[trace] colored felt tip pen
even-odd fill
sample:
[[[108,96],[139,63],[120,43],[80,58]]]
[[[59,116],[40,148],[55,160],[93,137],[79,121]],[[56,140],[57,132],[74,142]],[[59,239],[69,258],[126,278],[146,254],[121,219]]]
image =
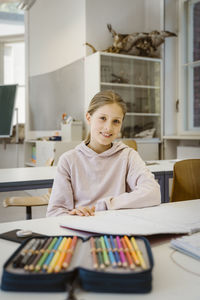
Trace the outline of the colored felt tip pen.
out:
[[[133,245],[133,247],[134,247],[140,262],[141,267],[144,269],[148,268],[147,267],[141,251],[140,250],[136,241],[134,237],[131,237],[131,241]]]
[[[134,262],[136,265],[140,265],[140,261],[135,250],[134,249],[134,248],[131,243],[128,237],[126,236],[124,236],[124,239],[128,247],[133,258]]]
[[[104,239],[105,243],[108,253],[111,263],[112,266],[115,267],[116,267],[116,263],[115,258],[113,254],[111,246],[109,241],[106,235],[105,234]]]

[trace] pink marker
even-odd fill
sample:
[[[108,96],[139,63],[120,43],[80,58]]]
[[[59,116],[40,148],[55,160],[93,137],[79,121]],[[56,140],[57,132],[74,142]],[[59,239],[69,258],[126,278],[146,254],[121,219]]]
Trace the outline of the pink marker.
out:
[[[118,248],[119,254],[121,259],[122,265],[123,267],[127,267],[128,265],[126,261],[125,254],[124,256],[123,248],[121,244],[121,242],[119,236],[116,236],[116,240]]]

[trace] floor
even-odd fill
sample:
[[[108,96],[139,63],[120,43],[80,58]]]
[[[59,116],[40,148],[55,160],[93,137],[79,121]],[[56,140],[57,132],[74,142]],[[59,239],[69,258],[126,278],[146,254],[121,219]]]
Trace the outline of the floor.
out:
[[[4,208],[3,205],[3,201],[6,197],[17,196],[28,196],[33,195],[33,191],[15,191],[13,192],[1,192],[0,195],[0,222],[8,222],[12,221],[25,220],[26,218],[26,214],[25,207],[10,207]],[[41,218],[45,217],[46,213],[47,206],[42,206],[38,207],[33,207],[32,210],[32,218]],[[35,192],[34,190],[34,195],[40,195],[47,192],[45,191],[47,190],[36,190]]]

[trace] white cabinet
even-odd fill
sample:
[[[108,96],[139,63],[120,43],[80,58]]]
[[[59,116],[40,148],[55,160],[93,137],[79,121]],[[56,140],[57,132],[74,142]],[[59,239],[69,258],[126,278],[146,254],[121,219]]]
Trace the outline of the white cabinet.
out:
[[[162,139],[162,64],[162,60],[160,59],[148,58],[117,54],[116,54],[98,52],[87,57],[85,61],[85,108],[87,109],[89,103],[92,98],[97,92],[108,89],[111,89],[119,93],[126,102],[128,111],[127,112],[122,129],[121,136],[123,138],[130,138],[144,140],[144,147],[148,148],[148,142],[157,147],[157,152],[158,154],[159,145]],[[153,159],[159,159],[157,154]],[[151,159],[146,157],[143,159]]]
[[[54,158],[54,165],[56,165],[61,154],[67,151],[76,147],[82,141],[44,141],[29,140],[25,141],[25,166],[45,166],[46,162],[50,159]]]
[[[192,135],[188,136],[175,136],[170,135],[172,136],[163,136],[163,149],[164,159],[177,159],[190,158],[200,158],[200,136],[195,135],[197,136]]]

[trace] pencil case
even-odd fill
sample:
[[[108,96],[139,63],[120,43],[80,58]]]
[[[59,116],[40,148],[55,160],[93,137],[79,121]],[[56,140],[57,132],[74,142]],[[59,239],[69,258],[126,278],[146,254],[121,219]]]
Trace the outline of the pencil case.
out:
[[[147,239],[143,237],[135,237],[135,239],[142,255],[145,265],[145,269],[140,265],[138,266],[134,265],[134,269],[131,268],[126,258],[127,267],[117,266],[121,262],[114,261],[117,265],[113,266],[110,260],[110,264],[101,268],[99,260],[99,265],[94,267],[94,252],[97,258],[101,253],[103,258],[103,250],[99,248],[93,249],[91,245],[91,237],[84,239],[81,237],[77,237],[76,247],[72,253],[70,264],[67,269],[62,269],[58,272],[48,272],[43,270],[42,268],[38,270],[25,270],[25,267],[16,267],[15,263],[25,251],[26,247],[33,241],[44,242],[51,238],[54,240],[55,236],[49,237],[40,236],[42,237],[30,238],[23,242],[21,246],[17,249],[5,263],[3,267],[3,272],[1,280],[1,289],[7,291],[55,292],[66,291],[71,283],[75,280],[78,280],[80,287],[86,291],[112,293],[147,293],[151,291],[152,287],[152,280],[153,258],[150,245]],[[114,248],[106,249],[107,255],[109,258],[109,251],[120,257],[120,251],[124,253],[125,259],[129,248],[120,249]],[[100,241],[101,236],[93,236],[94,241]],[[116,246],[116,241],[117,237],[112,236]],[[64,236],[68,239],[74,237]],[[56,236],[56,238],[64,238],[64,237]],[[44,250],[42,255],[48,251]],[[111,236],[107,236],[108,241]],[[50,255],[51,251],[47,254]]]

